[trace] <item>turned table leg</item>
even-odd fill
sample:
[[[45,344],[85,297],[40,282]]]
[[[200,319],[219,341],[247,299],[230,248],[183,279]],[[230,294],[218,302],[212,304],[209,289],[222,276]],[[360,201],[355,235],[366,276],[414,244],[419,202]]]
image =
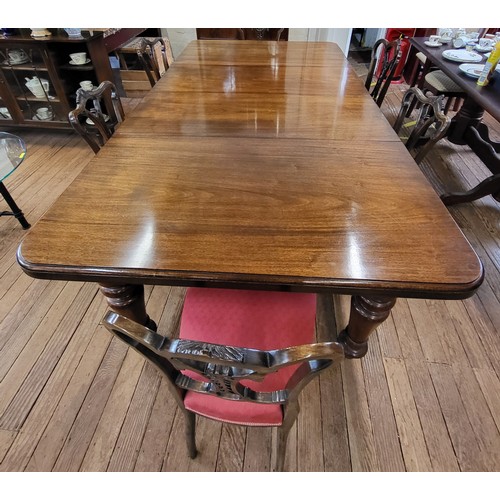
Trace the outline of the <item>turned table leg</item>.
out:
[[[351,299],[351,305],[349,322],[346,328],[339,335],[338,340],[344,347],[345,356],[348,358],[361,358],[367,353],[368,345],[368,338],[378,325],[382,323],[389,315],[392,308],[395,304],[397,298],[391,297],[373,297],[353,296]]]
[[[157,330],[157,326],[153,320],[149,317],[146,311],[144,296],[144,285],[119,285],[100,283],[100,290],[105,297],[110,308],[117,313],[122,315],[130,319],[155,331]]]

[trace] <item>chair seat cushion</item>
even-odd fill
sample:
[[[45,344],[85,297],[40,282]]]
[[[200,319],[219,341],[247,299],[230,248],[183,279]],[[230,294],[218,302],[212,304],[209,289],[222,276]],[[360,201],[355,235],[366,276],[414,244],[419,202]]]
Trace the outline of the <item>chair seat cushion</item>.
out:
[[[180,337],[199,341],[265,350],[277,349],[314,342],[315,332],[316,294],[195,288],[190,288],[187,293],[180,325]],[[263,404],[222,399],[216,396],[188,391],[184,400],[186,408],[198,414],[220,421],[251,426],[274,426],[281,425],[283,416],[281,404]],[[253,389],[265,392],[284,388],[287,382],[299,366],[294,365],[269,374],[261,381],[245,380],[244,384]],[[186,369],[183,373],[197,380],[205,380],[202,376]]]
[[[425,81],[429,84],[436,89],[436,91],[445,93],[448,92],[458,93],[463,91],[460,86],[459,86],[444,73],[440,70],[436,70],[428,73],[425,76]]]

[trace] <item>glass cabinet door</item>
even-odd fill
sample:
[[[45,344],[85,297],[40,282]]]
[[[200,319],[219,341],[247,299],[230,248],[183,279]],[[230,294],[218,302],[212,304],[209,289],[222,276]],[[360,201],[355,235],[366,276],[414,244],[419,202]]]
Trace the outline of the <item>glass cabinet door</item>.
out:
[[[34,121],[59,123],[67,121],[67,104],[61,101],[61,93],[57,88],[58,77],[54,77],[54,68],[50,67],[51,63],[45,47],[4,46],[0,51],[0,67],[5,84],[9,88],[18,109],[12,109],[12,105],[0,106],[0,114],[5,106],[7,111],[3,111],[4,119],[16,119],[16,115],[23,122],[30,122]]]

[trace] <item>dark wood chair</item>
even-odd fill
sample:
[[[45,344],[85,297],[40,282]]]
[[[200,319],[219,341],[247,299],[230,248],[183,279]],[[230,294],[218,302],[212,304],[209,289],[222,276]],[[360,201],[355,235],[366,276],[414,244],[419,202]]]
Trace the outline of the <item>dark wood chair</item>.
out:
[[[165,40],[160,37],[151,40],[146,38],[142,38],[139,45],[136,50],[136,53],[141,66],[146,73],[148,79],[152,88],[156,83],[165,73],[169,67],[167,56],[168,49]]]
[[[179,338],[161,335],[114,312],[108,312],[103,320],[104,326],[139,352],[157,367],[168,380],[170,389],[185,418],[188,454],[192,458],[196,457],[195,428],[196,414],[222,422],[250,426],[277,426],[278,434],[275,470],[283,470],[287,436],[299,412],[298,397],[301,390],[319,373],[344,357],[342,346],[335,342],[315,343],[316,295],[302,293],[190,288],[187,292],[182,314]]]
[[[426,56],[419,51],[416,55],[418,63],[414,76],[410,83],[410,87],[417,85],[418,87],[429,91],[435,95],[442,95],[446,100],[444,111],[447,114],[453,105],[453,110],[458,110],[466,95],[457,84],[443,72],[432,66],[430,66],[426,72],[425,67],[427,60]],[[411,114],[417,102],[415,101],[410,106],[408,110],[408,116]]]
[[[414,156],[416,163],[420,163],[429,151],[439,140],[445,136],[452,120],[442,111],[443,105],[443,96],[427,96],[419,89],[415,87],[410,87],[403,96],[402,103],[400,110],[393,127],[396,132],[400,133],[409,108],[413,102],[418,102],[420,105],[418,118],[412,129],[411,133],[406,137],[405,145],[409,151],[419,148],[417,153]]]
[[[114,51],[120,62],[120,69],[119,74],[123,91],[127,97],[143,97],[156,83],[170,67],[174,60],[172,48],[168,38],[162,37],[150,38],[152,37],[135,37],[125,45]]]
[[[380,108],[384,99],[395,72],[400,56],[400,40],[395,40],[390,42],[385,39],[378,39],[375,43],[372,50],[372,54],[367,76],[365,82],[365,87]]]
[[[116,127],[124,120],[125,116],[122,105],[115,86],[111,81],[104,81],[95,89],[91,91],[86,91],[81,88],[77,90],[76,103],[76,108],[68,113],[68,118],[70,123],[89,145],[96,154],[112,135]]]

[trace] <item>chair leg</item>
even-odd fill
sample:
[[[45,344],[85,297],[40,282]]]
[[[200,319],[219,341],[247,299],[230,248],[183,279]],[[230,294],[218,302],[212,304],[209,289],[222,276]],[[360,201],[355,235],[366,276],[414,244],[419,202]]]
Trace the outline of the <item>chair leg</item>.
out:
[[[195,438],[196,430],[196,414],[188,410],[184,411],[186,441],[188,454],[191,459],[194,459],[197,455],[197,451]]]
[[[297,418],[300,408],[297,401],[293,403],[289,403],[286,408],[282,425],[278,429],[276,459],[274,469],[275,472],[282,472],[284,468],[284,464],[286,453],[286,449],[289,432]]]
[[[453,111],[458,111],[462,105],[463,101],[463,99],[458,97],[457,96],[454,100],[454,104]]]
[[[444,114],[447,114],[449,111],[451,107],[451,105],[455,98],[454,98],[450,96],[450,97],[447,98],[447,101],[444,110]]]
[[[287,429],[282,426],[278,428],[278,436],[276,460],[275,462],[274,469],[275,472],[283,472],[286,452],[286,448],[289,430],[289,428]]]

